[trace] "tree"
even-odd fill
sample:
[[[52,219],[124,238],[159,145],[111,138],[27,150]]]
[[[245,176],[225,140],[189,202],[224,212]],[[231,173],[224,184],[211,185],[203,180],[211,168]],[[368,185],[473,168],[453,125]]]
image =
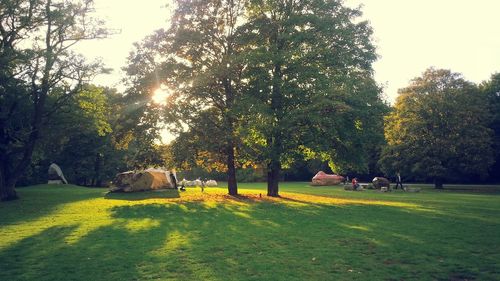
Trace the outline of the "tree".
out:
[[[1,0],[0,5],[0,154],[0,200],[9,200],[17,198],[15,190],[16,181],[31,162],[32,155],[46,119],[80,89],[81,85],[101,68],[98,63],[89,64],[81,57],[71,52],[71,47],[82,40],[88,40],[102,37],[106,35],[101,22],[90,17],[92,10],[92,0],[77,1],[41,0],[34,1],[22,0],[15,1]],[[56,90],[64,93],[52,108],[47,108],[47,98]],[[28,122],[20,122],[16,118],[20,116]]]
[[[488,127],[490,117],[488,109],[487,101],[474,84],[466,81],[458,74],[450,71],[431,68],[425,71],[422,76],[414,79],[408,87],[400,90],[393,112],[385,118],[385,134],[388,144],[384,151],[381,161],[386,171],[399,171],[405,174],[412,174],[418,178],[433,179],[436,188],[443,188],[443,181],[459,178],[463,175],[478,176],[485,176],[493,160],[492,155],[492,146],[491,131]]]
[[[253,147],[258,159],[267,166],[268,182],[268,196],[279,196],[279,182],[281,169],[299,157],[316,158],[329,161],[334,170],[340,171],[349,167],[359,169],[366,165],[366,148],[365,141],[372,131],[374,120],[381,119],[381,108],[386,108],[379,95],[380,90],[373,80],[371,63],[377,59],[371,39],[372,30],[366,21],[358,21],[361,11],[344,7],[341,1],[330,0],[322,1],[254,0],[248,4],[248,23],[244,25],[245,66],[244,78],[246,90],[251,93],[245,97],[249,106],[246,114],[248,122],[244,128],[246,144]]]
[[[485,94],[489,104],[489,108],[493,116],[492,121],[489,127],[493,130],[494,134],[495,164],[490,168],[491,173],[490,174],[492,178],[496,180],[500,180],[500,173],[497,171],[500,171],[500,72],[492,75],[490,80],[482,83],[480,87],[481,91]]]
[[[40,135],[39,145],[35,149],[36,154],[33,158],[34,166],[41,169],[45,178],[48,165],[54,162],[61,166],[65,175],[69,182],[83,185],[100,186],[104,178],[115,175],[117,171],[113,169],[120,166],[116,163],[108,163],[116,154],[111,139],[112,128],[110,123],[113,117],[111,113],[112,106],[110,102],[116,94],[115,90],[89,85],[83,85],[81,90],[71,97],[58,111],[53,114],[44,127],[44,131]],[[52,93],[47,102],[48,107],[58,100],[59,95]],[[38,181],[42,179],[33,179]]]
[[[157,80],[150,80],[150,91],[164,87],[171,91],[165,110],[165,117],[171,131],[179,135],[183,142],[188,136],[190,147],[191,155],[195,155],[200,150],[210,153],[217,162],[224,162],[227,173],[228,191],[229,195],[237,195],[235,156],[238,139],[237,132],[238,112],[236,108],[241,91],[241,74],[243,67],[238,61],[239,47],[237,43],[238,27],[243,19],[245,0],[195,0],[191,1],[179,0],[171,22],[171,26],[167,31],[160,30],[146,40],[141,47],[153,61],[153,65],[158,66],[148,73]]]

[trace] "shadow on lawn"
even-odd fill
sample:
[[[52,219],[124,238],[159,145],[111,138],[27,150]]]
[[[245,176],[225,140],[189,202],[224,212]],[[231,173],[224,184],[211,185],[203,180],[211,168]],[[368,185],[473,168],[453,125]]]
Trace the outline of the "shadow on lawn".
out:
[[[25,188],[20,188],[16,189],[20,199],[6,202],[0,202],[0,214],[2,214],[0,220],[0,226],[8,224],[14,224],[23,221],[32,221],[50,214],[61,205],[92,199],[104,192],[100,189],[93,189],[72,185],[48,185],[44,184]]]
[[[162,189],[162,190],[135,192],[126,193],[124,192],[110,192],[106,193],[104,197],[105,199],[122,200],[132,201],[152,199],[160,199],[164,198],[165,199],[180,198],[179,191],[176,189]]]
[[[446,244],[440,238],[451,225],[440,222],[436,224],[431,218],[419,213],[409,213],[403,208],[383,206],[365,206],[351,205],[342,207],[312,204],[298,208],[272,202],[253,203],[248,205],[226,204],[211,205],[187,202],[178,203],[117,206],[110,209],[111,224],[98,228],[73,243],[66,242],[78,226],[52,227],[41,233],[25,239],[0,252],[0,260],[7,262],[1,265],[5,270],[0,271],[0,280],[117,280],[173,279],[188,280],[275,280],[396,279],[414,280],[422,277],[447,280],[457,272],[473,280],[480,270],[496,270],[483,267],[488,258],[469,258],[463,255],[468,249],[452,247],[473,242],[474,238],[468,237],[470,222],[463,222],[465,226],[456,225],[457,236],[450,235],[449,239],[464,239]],[[145,227],[133,227],[142,222],[154,222]],[[485,253],[477,248],[478,255]],[[471,269],[466,270],[462,267],[469,265]]]

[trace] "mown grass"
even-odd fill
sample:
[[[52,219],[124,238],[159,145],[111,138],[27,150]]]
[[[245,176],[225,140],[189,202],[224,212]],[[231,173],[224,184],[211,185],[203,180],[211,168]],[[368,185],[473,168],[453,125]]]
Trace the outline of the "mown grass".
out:
[[[53,186],[43,185],[17,189],[21,200],[0,203],[0,280],[500,280],[500,198],[498,192],[468,192],[473,190],[498,191],[500,187],[468,188],[456,187],[454,191],[437,192],[427,187],[420,193],[381,193],[373,191],[355,192],[344,191],[341,187],[311,187],[304,183],[287,183],[281,185],[282,198],[270,199],[265,196],[265,184],[240,184],[241,197],[229,197],[224,188],[207,188],[203,194],[198,188],[190,188],[185,192],[169,191],[128,194],[106,194],[106,190],[69,186]]]

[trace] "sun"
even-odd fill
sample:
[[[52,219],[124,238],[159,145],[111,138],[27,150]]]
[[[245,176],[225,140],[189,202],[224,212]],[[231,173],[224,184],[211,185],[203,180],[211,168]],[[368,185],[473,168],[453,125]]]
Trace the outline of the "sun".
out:
[[[166,105],[167,101],[167,98],[169,94],[169,91],[166,89],[162,88],[158,88],[153,92],[152,101],[157,104],[164,105]]]

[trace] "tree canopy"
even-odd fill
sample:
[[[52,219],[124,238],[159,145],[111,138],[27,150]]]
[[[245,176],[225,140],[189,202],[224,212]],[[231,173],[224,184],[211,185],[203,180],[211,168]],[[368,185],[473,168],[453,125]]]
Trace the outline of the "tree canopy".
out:
[[[414,79],[408,88],[401,89],[393,111],[385,118],[385,134],[388,144],[384,151],[381,161],[387,173],[394,173],[398,171],[404,174],[410,174],[420,179],[433,179],[437,188],[442,188],[443,181],[455,179],[463,175],[468,175],[474,177],[485,177],[493,161],[492,138],[492,130],[488,127],[490,119],[487,100],[474,84],[466,81],[459,74],[446,70],[432,68],[425,71],[422,76]]]
[[[245,5],[245,0],[229,1],[180,1],[176,1],[177,7],[171,19],[171,27],[166,30],[159,30],[144,40],[142,44],[138,45],[138,49],[148,52],[145,57],[141,51],[137,52],[137,60],[142,61],[152,60],[145,64],[153,68],[141,79],[152,89],[163,89],[170,92],[164,112],[164,117],[171,131],[178,135],[180,144],[174,143],[174,147],[183,152],[184,157],[178,161],[184,163],[200,160],[201,155],[210,155],[211,162],[224,163],[226,165],[207,165],[227,171],[228,191],[232,196],[237,194],[235,167],[235,151],[238,139],[236,135],[237,118],[236,104],[241,92],[241,76],[242,66],[236,59],[238,54],[237,33],[239,23],[242,19]],[[136,68],[136,60],[131,60],[134,64],[129,69]]]
[[[17,180],[31,162],[33,152],[47,119],[73,95],[78,92],[83,84],[101,69],[99,62],[87,63],[83,57],[73,53],[71,47],[83,40],[90,40],[106,36],[107,32],[102,26],[102,22],[91,16],[93,9],[91,0],[79,1],[42,0],[34,1],[21,0],[17,1],[3,0],[0,6],[0,134],[0,200],[8,200],[17,198],[14,188]],[[58,95],[58,99],[48,107],[47,101],[50,95]]]
[[[358,168],[366,162],[365,142],[377,115],[381,118],[384,105],[379,95],[380,91],[372,77],[372,64],[376,58],[375,49],[371,40],[372,29],[367,22],[359,21],[360,11],[343,6],[341,1],[250,1],[248,8],[248,22],[243,26],[245,43],[245,60],[247,68],[245,74],[248,104],[248,123],[245,129],[248,139],[247,144],[254,147],[253,151],[261,152],[255,157],[267,167],[268,177],[268,196],[278,196],[278,185],[281,169],[299,158],[321,158],[329,161],[338,173],[348,166]]]
[[[118,172],[155,166],[181,169],[189,178],[226,173],[229,194],[238,195],[237,173],[248,179],[267,179],[267,196],[279,196],[279,182],[283,179],[304,179],[324,168],[340,174],[390,177],[399,172],[416,180],[433,180],[438,188],[445,182],[466,178],[483,179],[489,174],[493,180],[500,163],[500,73],[478,86],[449,70],[429,69],[400,92],[393,108],[384,100],[381,88],[374,79],[372,66],[377,57],[370,24],[362,20],[360,8],[348,8],[341,0],[301,1],[277,0],[176,0],[169,26],[154,32],[135,45],[126,62],[123,91],[92,85],[92,77],[104,70],[99,61],[90,62],[71,50],[80,41],[105,37],[108,33],[100,20],[93,18],[92,0],[0,0],[0,200],[16,199],[15,183],[28,184],[44,181],[47,166],[52,162],[61,163],[69,180],[81,185],[103,185]],[[159,139],[165,127],[177,137],[172,143],[162,144]],[[154,100],[157,93],[165,97],[164,101]]]
[[[489,128],[493,129],[494,135],[495,164],[490,168],[491,176],[496,180],[500,180],[500,118],[500,73],[496,73],[491,76],[490,81],[486,81],[482,84],[480,86],[481,91],[486,95],[485,99],[486,98],[489,104],[488,108],[492,114],[491,124]]]

